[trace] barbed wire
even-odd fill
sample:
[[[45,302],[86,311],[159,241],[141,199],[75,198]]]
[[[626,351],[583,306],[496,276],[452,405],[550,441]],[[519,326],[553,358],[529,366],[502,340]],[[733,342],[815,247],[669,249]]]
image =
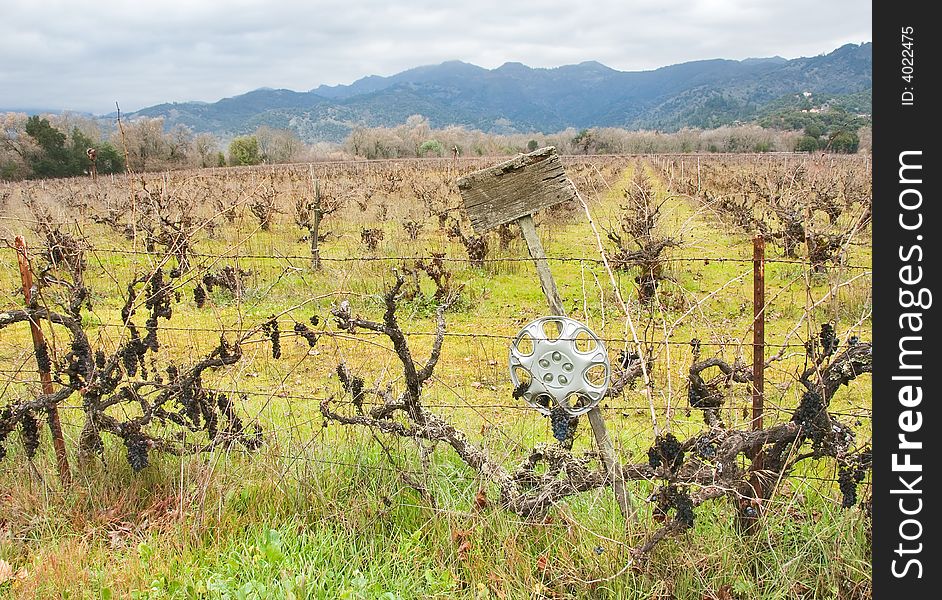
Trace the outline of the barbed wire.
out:
[[[162,323],[159,330],[183,332],[196,332],[220,334],[230,333],[234,334],[248,332],[252,327],[245,328],[231,327],[174,326]],[[517,339],[518,334],[507,334],[476,331],[472,332],[451,331],[447,330],[440,335],[456,338],[479,338],[512,341]],[[752,346],[752,342],[743,342],[739,340],[732,340],[724,342],[711,342],[698,339],[697,346],[713,346],[722,348],[729,346]],[[642,344],[653,347],[669,345],[676,346],[691,346],[691,341],[667,340],[641,340]],[[96,322],[87,324],[90,330],[101,328],[124,329],[129,326],[123,323]],[[763,345],[770,348],[807,348],[805,343],[776,343],[767,341]],[[434,331],[415,331],[403,329],[403,333],[408,336],[425,337],[433,337],[440,334]],[[348,335],[333,331],[313,330],[314,334],[330,337],[339,335],[349,340]],[[625,339],[597,335],[598,339],[607,343],[624,343]],[[368,330],[358,330],[357,335],[384,337],[384,333]],[[280,334],[282,338],[303,338],[292,331],[284,331]],[[274,320],[280,325],[291,325],[301,322],[296,320]],[[578,338],[560,337],[556,340],[567,341],[579,341]]]
[[[426,261],[437,260],[456,263],[469,263],[473,259],[443,256],[433,254],[423,255],[380,256],[361,254],[350,256],[325,256],[321,254],[319,258],[322,262],[351,263],[372,262],[387,262],[400,263],[408,261]],[[223,259],[254,260],[297,260],[310,261],[313,257],[309,254],[274,254],[216,253],[189,251],[185,254],[192,258],[206,258],[218,261]],[[659,262],[668,263],[738,263],[743,264],[755,262],[752,257],[699,256],[700,257],[668,257],[658,258]],[[88,252],[133,256],[162,257],[167,253],[161,252],[130,249],[93,247]],[[546,261],[563,263],[587,263],[601,266],[606,263],[601,258],[568,256],[546,256]],[[475,258],[474,262],[485,263],[529,263],[534,261],[531,257],[498,256],[492,257]],[[809,266],[808,260],[781,258],[767,258],[762,261],[766,264],[780,264]],[[833,265],[836,269],[872,270],[872,265],[838,264]]]

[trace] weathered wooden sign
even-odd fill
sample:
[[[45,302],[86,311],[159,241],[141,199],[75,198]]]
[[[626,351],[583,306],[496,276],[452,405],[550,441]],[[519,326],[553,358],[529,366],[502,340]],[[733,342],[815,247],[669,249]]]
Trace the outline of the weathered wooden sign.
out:
[[[477,171],[458,180],[458,188],[464,201],[466,211],[475,230],[481,233],[558,203],[576,199],[576,189],[567,177],[555,148],[550,146],[517,157],[489,168]]]
[[[562,202],[579,199],[575,187],[567,177],[555,148],[545,147],[486,169],[480,170],[458,180],[458,187],[473,227],[480,234],[508,222],[516,221],[524,237],[552,315],[565,316],[566,312],[533,221],[532,212]],[[630,527],[635,517],[635,509],[625,486],[624,476],[599,408],[595,406],[587,414],[607,474],[611,479],[616,500]]]

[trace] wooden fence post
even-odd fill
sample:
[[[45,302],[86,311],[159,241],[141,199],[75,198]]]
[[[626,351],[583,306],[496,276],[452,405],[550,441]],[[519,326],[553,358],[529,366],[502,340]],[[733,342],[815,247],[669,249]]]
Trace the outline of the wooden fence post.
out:
[[[753,333],[752,400],[751,429],[755,431],[763,429],[765,349],[765,333],[764,328],[766,317],[765,292],[765,259],[764,255],[765,241],[762,235],[758,234],[753,239],[753,282],[754,286],[753,306],[754,310]],[[766,486],[761,472],[763,468],[763,453],[761,447],[750,457],[751,461],[749,481],[740,491],[742,495],[740,500],[739,521],[743,530],[747,532],[755,532],[766,491]]]
[[[71,474],[58,411],[56,406],[49,406],[47,410],[47,421],[51,433],[61,484],[67,488],[71,483]],[[30,329],[40,377],[42,393],[48,395],[54,393],[49,365],[49,361],[39,359],[44,354],[48,357],[48,351],[42,331],[37,322],[30,319]],[[26,243],[22,236],[16,236],[14,241],[22,283],[22,290],[27,308],[32,307],[34,303],[32,274],[29,266]]]
[[[765,333],[764,328],[766,318],[765,309],[765,273],[764,254],[765,242],[763,236],[759,234],[753,238],[754,252],[753,262],[754,278],[754,301],[753,346],[753,384],[752,407],[752,430],[761,430],[763,426],[764,392]]]

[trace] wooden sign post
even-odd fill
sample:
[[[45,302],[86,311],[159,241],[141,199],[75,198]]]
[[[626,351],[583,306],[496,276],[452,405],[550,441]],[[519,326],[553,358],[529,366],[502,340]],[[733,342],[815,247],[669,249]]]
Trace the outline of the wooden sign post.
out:
[[[506,223],[516,221],[520,228],[536,268],[540,283],[552,315],[565,316],[566,313],[531,215],[538,210],[566,201],[575,200],[577,192],[572,182],[567,178],[555,147],[546,147],[474,173],[458,180],[458,187],[473,227],[479,234]],[[616,499],[622,513],[630,522],[634,511],[625,487],[623,474],[614,452],[614,447],[607,431],[600,409],[596,406],[587,413],[606,473],[611,478]]]

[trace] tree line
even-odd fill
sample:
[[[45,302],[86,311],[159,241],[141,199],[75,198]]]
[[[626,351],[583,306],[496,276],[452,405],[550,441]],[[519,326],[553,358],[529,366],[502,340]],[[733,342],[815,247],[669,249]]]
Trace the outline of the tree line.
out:
[[[611,127],[577,129],[571,128],[551,134],[531,133],[492,134],[457,126],[433,129],[424,117],[415,114],[402,124],[394,127],[359,127],[353,130],[344,143],[344,150],[355,156],[370,159],[441,157],[451,157],[456,147],[460,155],[484,156],[514,154],[552,145],[562,154],[595,154],[734,153],[823,151],[849,153],[870,149],[870,128],[831,128],[814,121],[806,129],[764,127],[754,124],[724,126],[712,129],[685,128],[674,132],[663,132],[651,130],[628,130]]]
[[[552,134],[532,133],[493,134],[460,126],[433,128],[427,118],[415,114],[396,127],[355,127],[342,144],[305,144],[294,131],[261,126],[252,133],[225,141],[210,133],[196,133],[186,125],[176,124],[168,128],[162,118],[141,117],[122,122],[105,131],[100,120],[72,114],[33,116],[17,113],[0,114],[0,180],[80,176],[93,170],[89,149],[95,149],[95,167],[99,174],[213,167],[306,162],[325,159],[378,159],[512,155],[552,144],[563,154],[740,153],[787,151],[819,151],[848,153],[871,150],[870,127],[853,128],[847,123],[832,123],[816,115],[802,114],[801,129],[768,127],[752,124],[705,129],[685,128],[675,132],[633,131],[610,127],[563,130]]]
[[[94,168],[98,174],[156,171],[177,169],[286,163],[310,159],[310,150],[293,132],[261,126],[254,133],[233,138],[226,148],[221,140],[211,133],[194,133],[190,127],[178,124],[167,128],[162,118],[144,117],[123,121],[106,131],[99,120],[73,114],[28,116],[21,113],[1,114],[2,126],[0,133],[0,180],[38,179],[80,176],[90,174]]]

